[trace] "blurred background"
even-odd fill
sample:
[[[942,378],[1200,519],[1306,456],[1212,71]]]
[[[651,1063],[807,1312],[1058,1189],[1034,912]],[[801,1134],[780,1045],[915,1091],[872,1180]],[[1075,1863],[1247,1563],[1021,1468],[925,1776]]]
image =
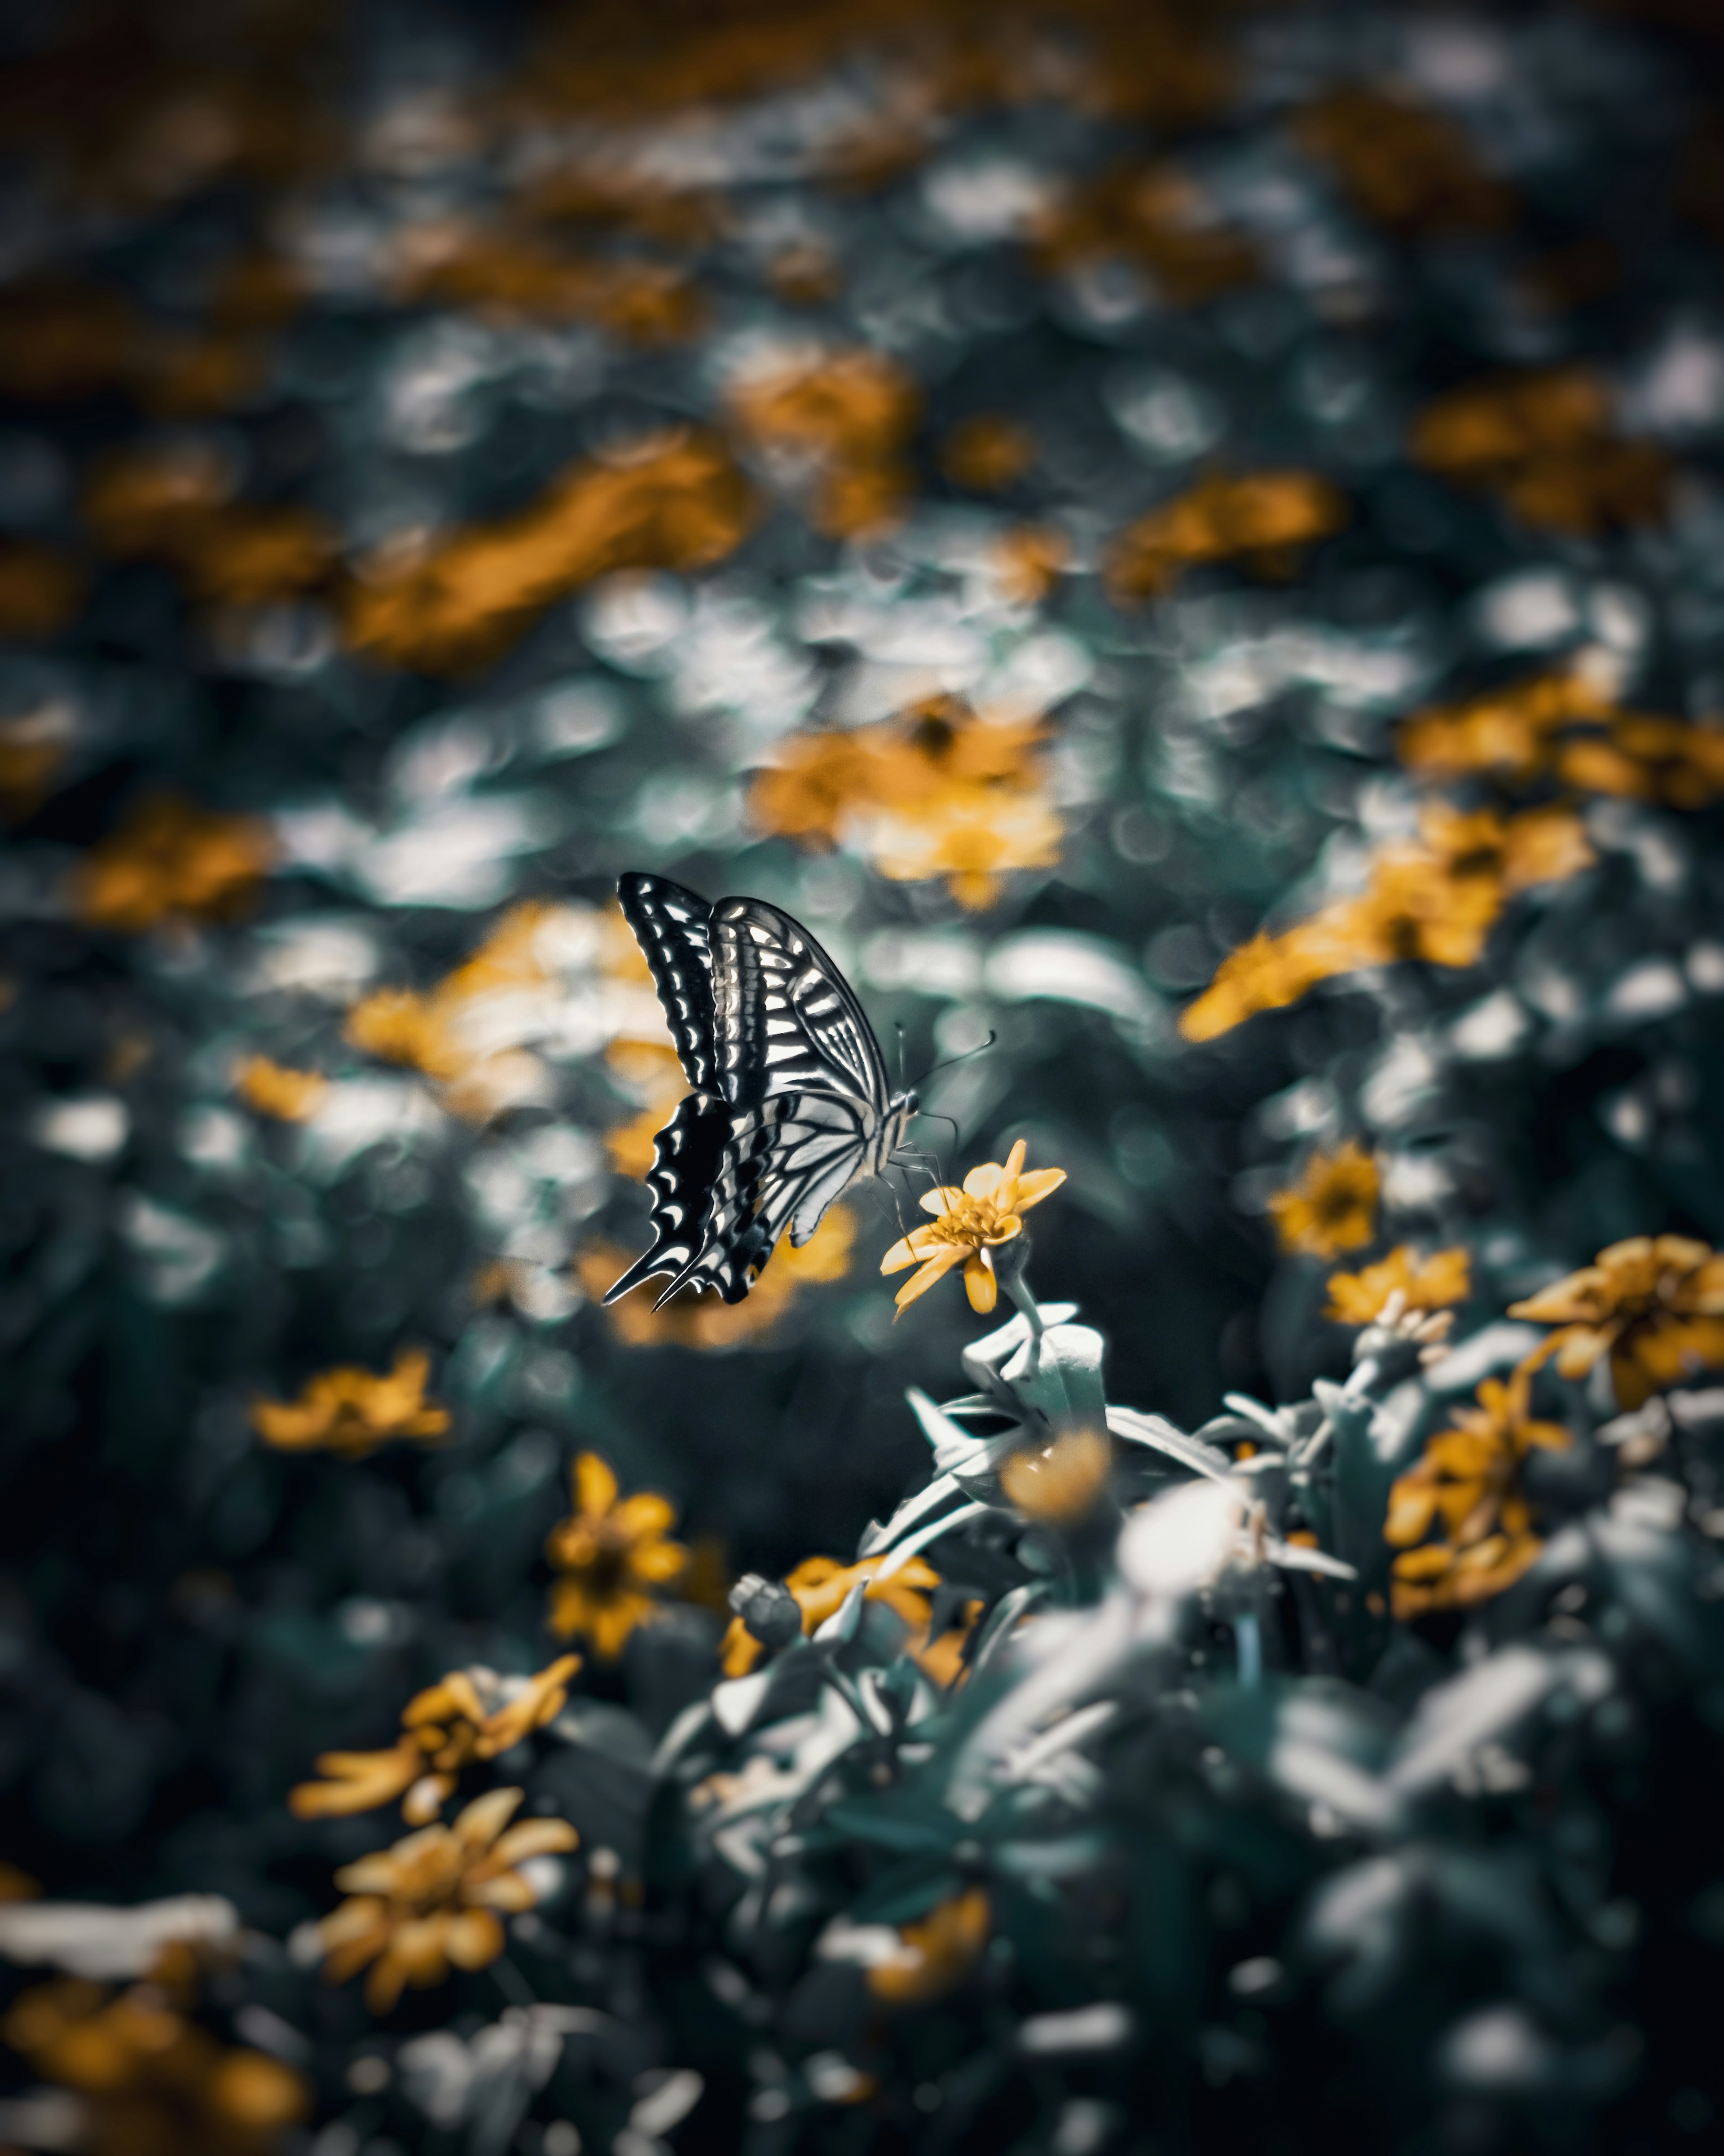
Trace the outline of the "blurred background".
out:
[[[290,1925],[326,1890],[282,1795],[321,1745],[382,1742],[411,1687],[464,1662],[527,1671],[546,1661],[544,1544],[580,1449],[673,1501],[693,1563],[627,1681],[659,1726],[706,1680],[731,1579],[849,1551],[926,1461],[903,1389],[944,1392],[975,1322],[952,1285],[896,1322],[878,1265],[910,1194],[861,1186],[738,1307],[598,1301],[646,1235],[642,1173],[682,1084],[613,888],[631,867],[787,906],[832,951],[922,1098],[948,1174],[1027,1144],[1070,1181],[1034,1220],[1034,1282],[1107,1333],[1111,1396],[1194,1426],[1233,1389],[1275,1399],[1346,1370],[1348,1335],[1321,1317],[1324,1268],[1270,1213],[1309,1149],[1363,1132],[1402,1214],[1474,1240],[1485,1301],[1651,1224],[1724,1235],[1724,1193],[1706,1148],[1724,947],[1705,938],[1719,863],[1692,819],[1698,880],[1665,877],[1629,784],[1593,773],[1588,832],[1619,880],[1550,916],[1515,962],[1392,946],[1251,1022],[1179,1027],[1229,952],[1350,891],[1421,813],[1408,721],[1562,675],[1601,699],[1697,719],[1724,706],[1724,330],[1716,299],[1724,175],[1711,8],[976,4],[328,5],[14,6],[0,66],[0,1245],[1,1763],[9,1859],[49,1890],[230,1892],[257,1923]]]

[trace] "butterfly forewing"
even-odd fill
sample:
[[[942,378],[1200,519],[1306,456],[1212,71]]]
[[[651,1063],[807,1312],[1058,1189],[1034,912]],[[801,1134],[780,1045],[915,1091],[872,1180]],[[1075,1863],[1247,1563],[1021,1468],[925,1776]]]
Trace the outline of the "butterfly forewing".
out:
[[[718,1091],[714,1042],[713,967],[709,937],[710,905],[703,897],[665,878],[633,871],[620,877],[618,893],[621,908],[646,958],[685,1075],[697,1092]]]
[[[721,1086],[734,1106],[747,1106],[773,1095],[799,1091],[839,1091],[877,1119],[886,1111],[890,1087],[873,1030],[842,975],[813,937],[787,914],[760,900],[731,897],[716,903],[711,915],[715,1029]]]

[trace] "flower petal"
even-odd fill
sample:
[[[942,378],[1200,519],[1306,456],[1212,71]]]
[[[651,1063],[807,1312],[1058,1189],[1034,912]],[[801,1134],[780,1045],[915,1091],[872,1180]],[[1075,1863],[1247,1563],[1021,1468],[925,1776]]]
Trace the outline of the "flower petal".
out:
[[[502,1954],[505,1943],[502,1928],[496,1917],[487,1909],[469,1909],[455,1915],[449,1925],[446,1943],[447,1958],[457,1966],[469,1970],[486,1967]]]
[[[937,1187],[922,1194],[917,1201],[923,1209],[936,1216],[952,1210],[962,1203],[965,1191],[954,1186]]]
[[[595,1453],[583,1452],[575,1460],[572,1471],[573,1496],[577,1511],[590,1518],[603,1517],[615,1503],[618,1491],[617,1478],[608,1463]]]
[[[490,1790],[464,1807],[452,1821],[453,1831],[468,1843],[487,1847],[497,1838],[522,1801],[525,1792],[518,1787]]]
[[[1032,1172],[1018,1178],[1013,1209],[1018,1214],[1039,1203],[1067,1179],[1066,1171],[1052,1168]]]
[[[998,1283],[995,1276],[982,1254],[969,1258],[965,1265],[964,1281],[972,1308],[979,1314],[986,1315],[993,1311],[997,1301]]]
[[[881,1260],[880,1269],[882,1275],[901,1270],[911,1265],[927,1260],[946,1245],[932,1225],[916,1228],[893,1245]]]
[[[918,1272],[898,1291],[895,1301],[900,1312],[923,1294],[968,1255],[960,1245],[945,1245],[925,1263]]]
[[[1006,1173],[1005,1168],[998,1163],[982,1163],[968,1172],[964,1179],[963,1194],[975,1199],[988,1199],[994,1198]]]

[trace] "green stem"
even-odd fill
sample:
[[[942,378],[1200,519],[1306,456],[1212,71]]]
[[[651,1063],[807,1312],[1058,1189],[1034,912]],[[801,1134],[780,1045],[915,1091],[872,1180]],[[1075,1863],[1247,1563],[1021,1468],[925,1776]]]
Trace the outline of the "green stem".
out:
[[[1029,1250],[1029,1238],[1022,1235],[1005,1246],[1005,1256],[996,1254],[994,1262],[995,1274],[1014,1304],[1024,1317],[1031,1340],[1039,1340],[1045,1330],[1044,1321],[1027,1281],[1026,1271]]]

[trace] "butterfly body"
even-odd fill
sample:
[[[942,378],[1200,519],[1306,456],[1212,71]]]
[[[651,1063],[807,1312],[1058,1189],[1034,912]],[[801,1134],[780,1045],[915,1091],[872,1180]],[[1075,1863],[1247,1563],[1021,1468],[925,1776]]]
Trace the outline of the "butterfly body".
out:
[[[653,1197],[653,1244],[608,1292],[609,1302],[648,1278],[670,1274],[659,1305],[688,1285],[715,1288],[728,1302],[742,1300],[787,1228],[795,1245],[806,1244],[832,1202],[855,1179],[880,1173],[900,1144],[916,1105],[914,1094],[890,1089],[877,1040],[854,992],[816,940],[793,917],[761,900],[731,896],[712,904],[668,879],[633,872],[618,881],[621,907],[646,957],[691,1090],[658,1137],[648,1183]]]

